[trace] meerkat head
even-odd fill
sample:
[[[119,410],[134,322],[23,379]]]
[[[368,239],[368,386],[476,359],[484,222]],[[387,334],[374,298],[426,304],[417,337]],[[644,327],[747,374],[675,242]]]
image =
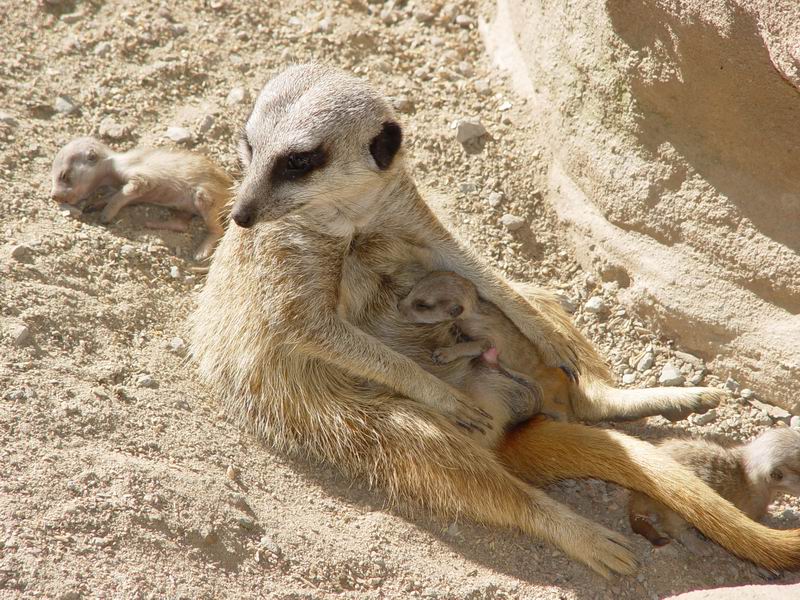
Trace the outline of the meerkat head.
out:
[[[438,323],[468,316],[475,310],[478,302],[477,290],[473,284],[459,275],[449,272],[433,272],[419,281],[407,296],[398,303],[398,308],[402,316],[408,321],[418,323]]]
[[[776,493],[785,493],[795,496],[800,496],[800,431],[785,427],[768,430],[745,446],[745,457],[748,470],[763,481]]]
[[[239,146],[239,153],[244,172],[235,199],[231,215],[237,225],[248,228],[260,221],[274,220],[289,214],[301,212],[313,214],[334,226],[338,222],[356,225],[369,220],[375,210],[374,201],[402,168],[400,152],[402,132],[387,101],[366,83],[342,71],[319,64],[293,66],[270,81],[260,94],[243,130]]]
[[[71,141],[58,151],[53,163],[51,173],[51,198],[58,202],[75,204],[87,196],[96,188],[99,181],[104,178],[106,174],[100,164],[112,154],[110,149],[97,139],[90,137],[81,137]]]

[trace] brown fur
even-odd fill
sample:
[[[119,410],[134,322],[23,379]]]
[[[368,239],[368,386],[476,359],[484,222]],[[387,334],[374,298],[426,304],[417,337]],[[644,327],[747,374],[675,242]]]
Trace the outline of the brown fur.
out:
[[[192,214],[200,215],[205,222],[209,232],[195,254],[195,260],[201,260],[210,257],[218,240],[223,233],[223,221],[230,201],[232,181],[225,172],[204,156],[183,151],[160,149],[136,149],[123,153],[115,153],[98,139],[83,137],[71,141],[58,152],[53,162],[51,198],[60,202],[75,204],[92,195],[99,188],[106,185],[117,188],[116,193],[106,201],[100,220],[108,224],[124,206],[135,203],[152,203],[179,211],[177,217],[161,222],[148,222],[147,226],[185,232]]]
[[[362,81],[326,66],[304,65],[289,69],[264,88],[245,127],[241,149],[245,170],[233,210],[246,228],[230,225],[220,244],[192,321],[192,350],[202,377],[216,388],[229,414],[282,450],[299,451],[331,463],[386,490],[392,498],[418,501],[443,514],[458,513],[488,525],[515,528],[552,543],[602,574],[633,572],[636,563],[624,537],[580,516],[526,482],[567,477],[601,477],[652,495],[731,549],[766,564],[797,565],[800,560],[800,537],[797,532],[775,532],[754,524],[689,471],[649,444],[615,432],[562,423],[515,429],[495,449],[480,446],[457,426],[458,420],[474,421],[480,415],[464,409],[470,398],[438,378],[429,348],[441,346],[437,326],[408,324],[398,313],[397,304],[427,272],[439,270],[453,271],[473,282],[480,296],[496,305],[535,346],[545,366],[577,370],[594,415],[626,411],[608,399],[605,364],[550,296],[535,290],[526,299],[454,240],[423,201],[404,165],[402,150],[387,163],[385,153],[392,145],[394,115],[385,100]],[[639,406],[678,413],[715,404],[721,396],[711,391],[664,390]],[[326,165],[292,180],[281,174],[296,153],[324,148]],[[404,356],[396,348],[418,347],[415,356]]]
[[[759,520],[765,515],[769,503],[781,492],[800,496],[800,432],[786,428],[777,428],[768,431],[746,445],[727,447],[705,440],[667,440],[659,444],[659,448],[665,451],[675,460],[688,467],[713,489],[752,519]],[[681,542],[692,551],[703,551],[698,539],[693,536],[690,525],[677,514],[658,502],[640,493],[631,493],[628,509],[632,529],[658,546],[668,541],[646,518],[655,515],[668,536]]]

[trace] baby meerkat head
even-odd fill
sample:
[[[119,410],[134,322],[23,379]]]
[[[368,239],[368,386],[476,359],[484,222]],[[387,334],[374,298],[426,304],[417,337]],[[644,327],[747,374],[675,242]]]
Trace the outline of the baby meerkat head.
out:
[[[451,272],[433,272],[419,281],[407,296],[398,303],[398,308],[402,316],[408,321],[418,323],[435,323],[453,320],[470,315],[476,308],[478,301],[477,291],[474,285],[463,277]]]
[[[760,477],[764,479],[772,490],[777,493],[785,493],[795,496],[800,496],[800,431],[786,427],[781,427],[768,430],[747,445],[745,457],[749,471],[755,471]]]
[[[112,154],[111,150],[97,139],[90,137],[81,137],[71,141],[59,150],[53,162],[51,173],[51,198],[58,202],[75,204],[94,191],[98,183],[105,175],[104,169],[99,165]]]
[[[302,212],[316,215],[326,221],[340,220],[355,224],[369,219],[374,209],[374,200],[402,167],[400,153],[402,132],[387,101],[366,83],[340,70],[316,63],[291,67],[270,81],[260,94],[243,130],[239,146],[239,154],[244,170],[231,215],[236,225],[249,228],[259,221],[274,220],[291,213]]]

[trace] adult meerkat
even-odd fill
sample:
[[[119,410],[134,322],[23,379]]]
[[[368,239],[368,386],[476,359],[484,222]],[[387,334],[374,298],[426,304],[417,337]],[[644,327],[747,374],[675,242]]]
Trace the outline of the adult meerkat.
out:
[[[118,189],[106,203],[99,218],[104,223],[110,223],[122,208],[132,203],[152,203],[179,211],[176,217],[165,221],[145,223],[149,227],[167,229],[181,232],[187,230],[192,215],[199,215],[206,223],[208,234],[195,253],[195,261],[210,257],[217,242],[224,232],[223,223],[224,213],[230,200],[232,182],[229,176],[206,157],[190,152],[153,148],[139,148],[118,154],[94,137],[82,137],[73,140],[60,149],[53,162],[51,197],[55,200],[73,205],[90,196],[101,186],[111,186]]]
[[[446,364],[467,357],[480,357],[487,363],[501,365],[513,375],[518,374],[536,388],[539,409],[553,418],[565,419],[574,412],[580,413],[580,404],[576,402],[577,411],[570,410],[570,387],[578,396],[579,386],[570,386],[570,380],[563,370],[542,365],[535,347],[505,316],[495,305],[480,298],[474,285],[467,279],[451,272],[433,272],[422,278],[398,305],[400,313],[405,319],[415,323],[452,323],[465,339],[435,349],[432,356],[435,363]],[[474,398],[479,397],[472,391],[469,395]]]
[[[717,492],[755,521],[764,516],[770,503],[782,493],[800,497],[800,431],[788,428],[775,428],[767,431],[746,444],[728,447],[705,440],[666,440],[658,446],[680,463],[688,467]],[[702,552],[703,548],[689,524],[677,514],[658,502],[640,493],[631,493],[628,506],[629,518],[632,530],[647,538],[653,544],[659,546],[669,543],[670,538],[678,540],[691,551]],[[655,516],[668,537],[661,534],[650,521],[650,516]]]
[[[594,418],[669,411],[679,415],[716,405],[720,393],[696,388],[663,390],[660,398],[623,405],[608,384],[605,364],[551,296],[536,290],[527,300],[455,241],[421,198],[404,164],[400,129],[387,102],[367,84],[340,71],[319,65],[302,65],[288,69],[264,87],[245,126],[239,149],[244,167],[228,229],[219,246],[192,320],[192,350],[202,377],[217,389],[229,414],[277,447],[323,459],[386,490],[393,497],[421,502],[442,513],[459,513],[487,525],[513,527],[554,544],[602,574],[633,572],[636,563],[624,537],[578,515],[527,482],[574,477],[599,477],[642,491],[658,499],[733,552],[768,567],[792,567],[800,563],[800,534],[795,531],[774,531],[750,521],[692,473],[652,445],[623,434],[575,424],[533,420],[501,437],[495,448],[482,446],[452,422],[460,418],[480,426],[484,415],[469,408],[469,398],[400,352],[421,328],[403,320],[396,305],[426,273],[437,270],[455,271],[474,283],[480,296],[496,305],[537,348],[546,366],[578,370]]]

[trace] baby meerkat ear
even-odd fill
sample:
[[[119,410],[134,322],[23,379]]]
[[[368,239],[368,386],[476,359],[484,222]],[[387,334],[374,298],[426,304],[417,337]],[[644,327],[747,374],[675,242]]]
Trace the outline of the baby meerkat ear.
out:
[[[456,318],[460,316],[463,312],[463,307],[459,304],[454,304],[449,308],[448,313],[452,318]]]
[[[88,162],[93,163],[97,161],[98,157],[96,150],[92,148],[88,150],[87,154],[87,158]]]
[[[400,126],[394,122],[387,121],[383,123],[381,132],[372,139],[369,146],[370,152],[376,164],[381,170],[385,170],[390,166],[402,143],[402,132]]]
[[[783,480],[784,476],[784,474],[781,468],[774,468],[770,473],[770,478],[774,481],[778,482]]]

